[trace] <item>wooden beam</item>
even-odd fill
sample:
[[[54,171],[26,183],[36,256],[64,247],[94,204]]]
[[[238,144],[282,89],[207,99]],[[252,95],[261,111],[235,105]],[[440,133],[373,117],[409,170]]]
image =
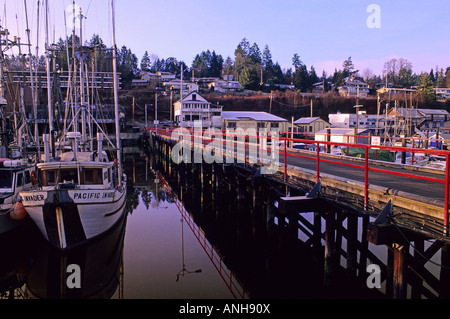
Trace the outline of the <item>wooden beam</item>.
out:
[[[398,229],[402,226],[397,226],[393,224],[381,224],[369,223],[367,231],[367,240],[371,243],[375,245],[387,245],[395,243],[400,244],[406,244],[412,241],[427,238],[421,234],[408,229]]]
[[[292,196],[290,197],[281,197],[278,204],[279,212],[281,216],[285,216],[289,215],[293,213],[312,212],[321,212],[321,211],[325,212],[330,211],[330,205],[323,199],[317,197],[299,196]]]

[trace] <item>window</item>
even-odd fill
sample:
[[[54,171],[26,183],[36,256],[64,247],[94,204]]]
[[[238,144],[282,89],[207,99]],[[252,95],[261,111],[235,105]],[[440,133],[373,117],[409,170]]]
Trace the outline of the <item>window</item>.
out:
[[[0,188],[11,188],[12,184],[12,176],[11,171],[0,171]]]
[[[195,101],[196,101],[196,94],[192,94],[192,100]]]
[[[228,128],[236,128],[236,122],[228,122],[227,125]]]
[[[60,176],[59,180],[62,181],[78,183],[78,174],[76,169],[64,169],[60,171]]]
[[[25,171],[24,174],[24,183],[27,184],[31,183],[31,176],[30,171]]]
[[[23,185],[23,173],[21,172],[17,174],[17,179],[16,186],[18,187]]]
[[[47,171],[46,173],[45,171],[46,178],[46,182],[44,186],[47,185],[55,185],[56,183],[55,175],[55,171]]]
[[[84,184],[101,184],[103,183],[102,176],[102,170],[97,168],[86,168],[82,171],[84,171]]]

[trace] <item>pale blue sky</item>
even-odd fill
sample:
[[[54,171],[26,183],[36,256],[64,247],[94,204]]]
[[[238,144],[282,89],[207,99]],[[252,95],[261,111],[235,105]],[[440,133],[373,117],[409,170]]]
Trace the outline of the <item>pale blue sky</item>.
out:
[[[181,0],[164,1],[146,0],[116,0],[116,17],[117,45],[127,45],[140,60],[145,50],[162,58],[173,56],[190,66],[196,54],[208,49],[226,57],[233,57],[236,46],[245,36],[252,45],[255,41],[262,51],[266,43],[271,51],[274,62],[279,62],[282,67],[291,67],[293,53],[299,54],[302,61],[309,67],[313,64],[319,74],[323,69],[329,74],[336,68],[341,68],[344,60],[351,56],[356,68],[362,70],[369,67],[376,75],[381,72],[384,62],[392,58],[405,58],[412,62],[415,73],[450,66],[450,41],[448,37],[450,30],[450,0],[394,0],[233,0],[222,1],[200,0],[191,1]],[[87,18],[84,22],[84,38],[90,38],[93,33],[98,33],[107,44],[111,46],[110,0],[77,0],[77,4],[81,6]],[[0,0],[2,26],[6,24],[14,36],[18,25],[23,42],[25,38],[24,0]],[[70,8],[73,0],[49,0],[51,39],[54,31],[56,38],[65,37],[64,18],[65,8]],[[381,29],[369,29],[366,22],[370,14],[366,10],[370,4],[377,4],[381,10]],[[37,45],[36,35],[37,21],[36,14],[37,0],[27,0],[33,48]],[[44,17],[41,9],[40,48],[44,43]],[[66,17],[70,20],[70,11]]]

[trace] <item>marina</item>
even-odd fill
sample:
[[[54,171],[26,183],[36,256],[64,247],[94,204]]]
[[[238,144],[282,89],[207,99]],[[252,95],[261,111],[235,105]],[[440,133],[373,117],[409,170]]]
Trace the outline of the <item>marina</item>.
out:
[[[209,50],[195,56],[191,67],[173,57],[162,59],[146,51],[140,65],[131,50],[116,42],[116,33],[120,37],[129,32],[128,24],[116,23],[116,0],[105,1],[101,12],[107,31],[108,45],[96,34],[86,41],[91,4],[86,9],[71,0],[63,12],[52,12],[57,6],[49,0],[37,1],[30,19],[26,0],[14,9],[23,9],[27,42],[11,34],[4,19],[0,19],[0,299],[115,299],[175,300],[171,313],[212,315],[219,309],[196,302],[230,301],[222,311],[251,311],[268,312],[271,304],[257,301],[435,299],[450,299],[450,120],[448,92],[450,68],[413,75],[411,63],[404,59],[386,61],[383,77],[358,74],[350,56],[333,75],[319,77],[311,65],[311,72],[295,53],[288,71],[273,63],[267,44],[263,53],[244,38],[235,50],[235,62]],[[64,13],[65,36],[56,41],[56,27],[50,28],[59,13]],[[36,44],[31,40],[31,30],[36,35]],[[39,40],[46,42],[40,53]]]

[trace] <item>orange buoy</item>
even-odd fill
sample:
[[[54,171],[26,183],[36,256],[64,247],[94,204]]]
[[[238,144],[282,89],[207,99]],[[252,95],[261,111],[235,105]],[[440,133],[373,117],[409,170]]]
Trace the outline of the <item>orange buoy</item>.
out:
[[[27,212],[23,206],[23,203],[21,202],[16,202],[13,207],[13,209],[10,213],[10,217],[15,220],[20,220],[24,219],[27,215]]]

